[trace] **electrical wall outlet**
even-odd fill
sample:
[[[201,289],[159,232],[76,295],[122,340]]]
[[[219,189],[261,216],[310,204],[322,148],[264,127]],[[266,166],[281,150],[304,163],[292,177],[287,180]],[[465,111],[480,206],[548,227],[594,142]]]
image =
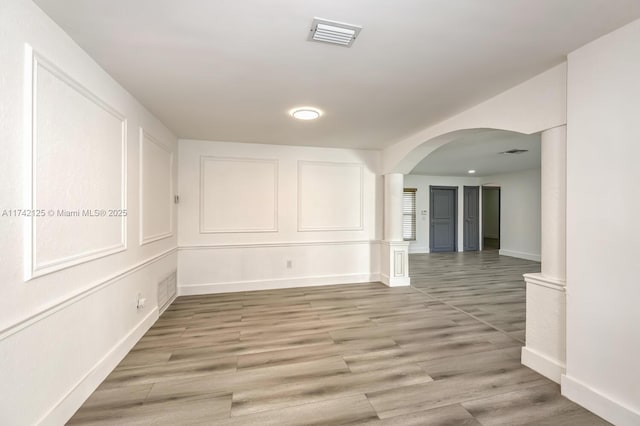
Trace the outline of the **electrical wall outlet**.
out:
[[[142,293],[138,293],[137,300],[137,309],[140,309],[144,307],[146,302],[146,298],[143,297]]]
[[[292,267],[292,262],[291,260],[287,260],[286,265],[287,269],[291,269]]]

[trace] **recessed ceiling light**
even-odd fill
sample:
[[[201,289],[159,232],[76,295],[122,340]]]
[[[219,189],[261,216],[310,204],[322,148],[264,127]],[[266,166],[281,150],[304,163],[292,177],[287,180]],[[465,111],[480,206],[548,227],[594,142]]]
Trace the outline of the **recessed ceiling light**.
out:
[[[306,107],[301,108],[297,108],[289,112],[294,118],[302,120],[313,120],[319,118],[322,112],[314,108]]]
[[[468,170],[468,173],[471,174],[475,174],[476,172],[476,170]]]

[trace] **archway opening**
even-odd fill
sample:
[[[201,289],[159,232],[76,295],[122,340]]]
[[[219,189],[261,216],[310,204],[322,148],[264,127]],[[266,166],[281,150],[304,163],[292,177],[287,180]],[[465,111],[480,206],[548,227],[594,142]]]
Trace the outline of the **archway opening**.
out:
[[[415,165],[404,177],[405,192],[412,191],[414,198],[414,237],[409,243],[409,272],[412,286],[449,305],[481,320],[491,327],[524,344],[525,340],[526,296],[522,274],[540,272],[540,215],[541,207],[540,174],[541,160],[540,134],[529,135],[497,129],[469,129],[444,135],[417,148],[416,154],[429,151],[423,158],[410,158]]]

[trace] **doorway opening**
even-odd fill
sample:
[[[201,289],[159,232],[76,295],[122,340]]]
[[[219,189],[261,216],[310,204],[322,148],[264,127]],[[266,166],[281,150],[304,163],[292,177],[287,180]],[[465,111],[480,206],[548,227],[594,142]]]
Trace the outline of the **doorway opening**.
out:
[[[482,232],[483,250],[500,250],[500,239],[501,191],[499,186],[482,186]]]

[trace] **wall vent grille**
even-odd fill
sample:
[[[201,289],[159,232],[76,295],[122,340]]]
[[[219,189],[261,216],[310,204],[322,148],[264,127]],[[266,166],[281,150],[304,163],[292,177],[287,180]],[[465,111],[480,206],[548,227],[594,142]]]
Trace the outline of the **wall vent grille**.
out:
[[[361,26],[323,19],[321,18],[314,18],[310,32],[309,40],[314,41],[339,45],[346,47],[350,47],[357,37],[362,28]]]
[[[177,272],[175,271],[160,281],[158,283],[158,306],[161,313],[168,307],[176,296],[177,288]]]

